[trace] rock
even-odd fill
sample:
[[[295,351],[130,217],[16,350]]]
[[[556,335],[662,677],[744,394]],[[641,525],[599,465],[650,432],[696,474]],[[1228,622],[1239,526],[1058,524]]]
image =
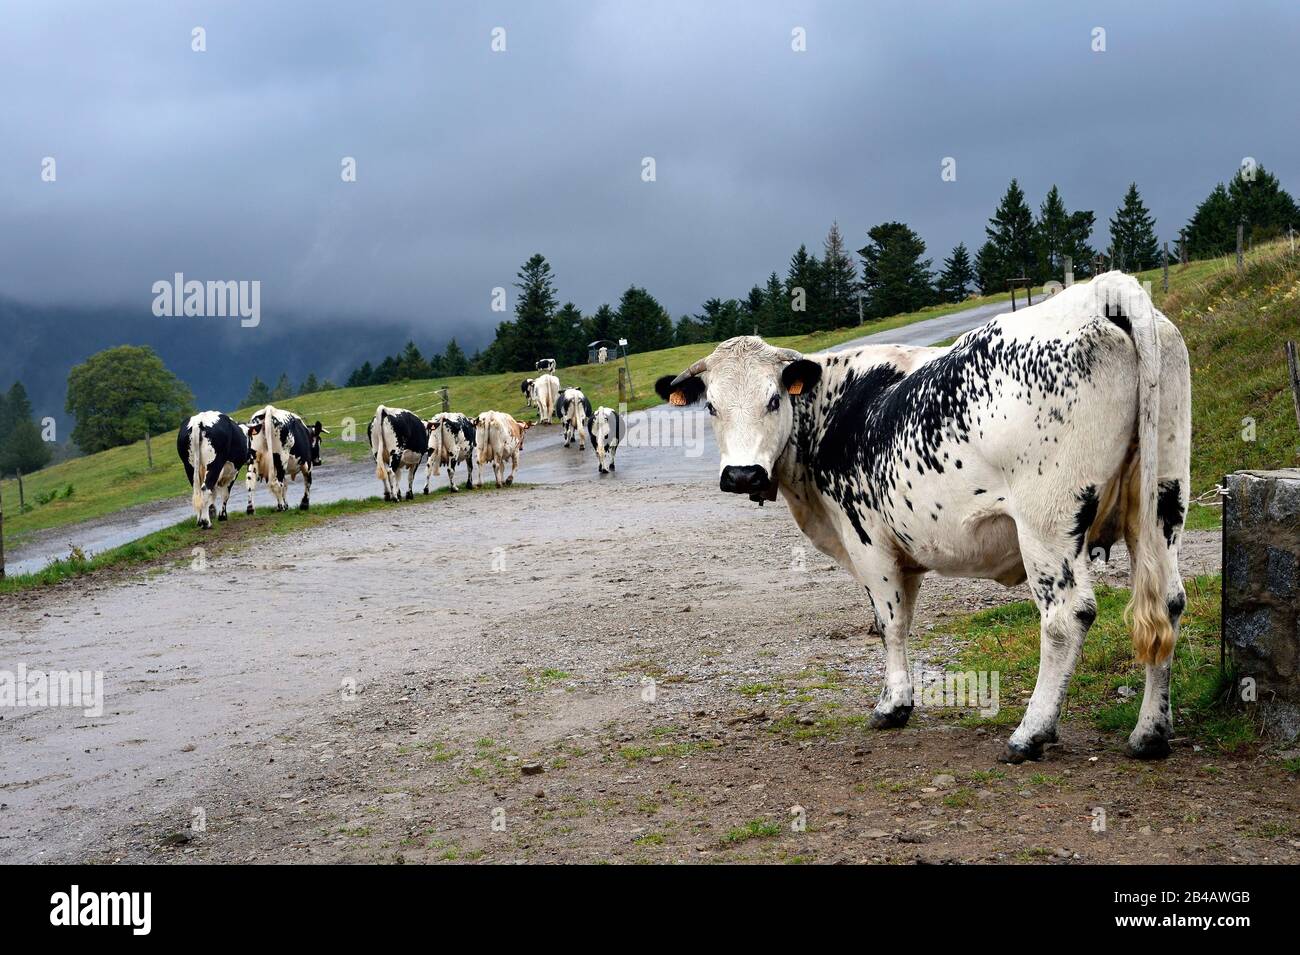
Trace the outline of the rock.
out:
[[[1126,685],[1122,685],[1117,688],[1117,694],[1119,697],[1127,699],[1136,695],[1136,690]]]
[[[931,782],[931,785],[938,789],[949,789],[956,785],[956,777],[950,774],[941,774],[934,777]]]
[[[529,762],[521,765],[520,769],[522,774],[528,776],[537,775],[544,772],[544,766],[539,762]]]
[[[181,747],[181,752],[192,752],[196,750],[196,745],[192,743],[187,743]]]

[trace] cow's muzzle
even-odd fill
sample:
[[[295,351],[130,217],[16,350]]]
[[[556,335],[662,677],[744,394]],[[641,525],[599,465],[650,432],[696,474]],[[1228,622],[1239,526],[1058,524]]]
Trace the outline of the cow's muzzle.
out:
[[[755,465],[739,466],[728,465],[722,469],[719,485],[723,492],[748,494],[756,500],[766,497],[770,482],[768,474],[764,467]]]

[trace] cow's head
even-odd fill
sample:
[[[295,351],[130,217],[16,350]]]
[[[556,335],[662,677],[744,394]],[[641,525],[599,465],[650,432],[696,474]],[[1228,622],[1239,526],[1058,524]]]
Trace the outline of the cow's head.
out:
[[[321,421],[317,420],[313,426],[309,429],[311,437],[311,457],[312,465],[317,466],[321,464],[321,434],[330,434],[329,430],[324,428]]]
[[[793,422],[792,401],[809,392],[820,378],[821,366],[790,349],[773,347],[757,337],[745,336],[727,340],[716,347],[714,352],[676,376],[665,376],[656,382],[656,392],[673,405],[686,406],[705,400],[721,455],[720,490],[727,492],[748,494],[753,501],[776,498],[775,463],[787,445]]]

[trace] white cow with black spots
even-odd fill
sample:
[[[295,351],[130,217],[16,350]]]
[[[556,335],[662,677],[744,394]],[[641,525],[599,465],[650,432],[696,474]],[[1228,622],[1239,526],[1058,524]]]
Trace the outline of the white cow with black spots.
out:
[[[473,420],[460,413],[449,412],[439,414],[425,422],[428,438],[429,456],[424,493],[429,494],[432,476],[439,474],[442,467],[447,467],[449,491],[456,492],[455,471],[459,463],[464,463],[467,471],[465,484],[467,488],[473,489],[473,471],[476,454],[476,430]]]
[[[884,631],[887,679],[871,721],[878,728],[902,726],[914,707],[905,647],[918,589],[925,573],[985,578],[1012,585],[1028,580],[1041,617],[1041,657],[1037,682],[1021,723],[1008,740],[1007,760],[1039,759],[1045,744],[1055,742],[1061,706],[1086,633],[1096,615],[1090,554],[1123,537],[1133,560],[1133,596],[1128,609],[1136,657],[1146,665],[1145,695],[1128,750],[1141,759],[1167,756],[1172,729],[1169,700],[1170,662],[1185,601],[1177,554],[1188,499],[1190,447],[1190,377],[1187,351],[1180,335],[1133,278],[1114,271],[966,333],[949,348],[866,347],[835,354],[800,355],[747,336],[726,341],[679,376],[660,379],[656,390],[675,405],[706,401],[721,453],[720,488],[762,502],[782,493],[797,523],[815,545],[846,568],[866,591]]]
[[[623,419],[616,411],[606,406],[601,406],[587,419],[586,426],[593,448],[598,460],[598,471],[603,474],[615,470],[615,456],[623,434]]]
[[[585,450],[587,433],[586,429],[587,421],[593,415],[590,402],[580,388],[570,387],[561,394],[557,407],[563,431],[563,443],[566,448],[571,446],[575,438],[579,443],[580,450]]]

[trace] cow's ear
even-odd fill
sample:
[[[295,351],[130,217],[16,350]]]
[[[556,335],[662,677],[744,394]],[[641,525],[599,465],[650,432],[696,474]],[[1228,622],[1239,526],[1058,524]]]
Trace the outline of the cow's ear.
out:
[[[798,396],[809,390],[817,384],[822,374],[822,369],[819,363],[806,359],[798,359],[787,365],[782,372],[782,381],[788,393],[793,396]]]
[[[688,406],[700,401],[706,390],[706,384],[700,377],[692,375],[674,386],[675,375],[665,375],[656,382],[655,388],[660,397],[677,407]]]

